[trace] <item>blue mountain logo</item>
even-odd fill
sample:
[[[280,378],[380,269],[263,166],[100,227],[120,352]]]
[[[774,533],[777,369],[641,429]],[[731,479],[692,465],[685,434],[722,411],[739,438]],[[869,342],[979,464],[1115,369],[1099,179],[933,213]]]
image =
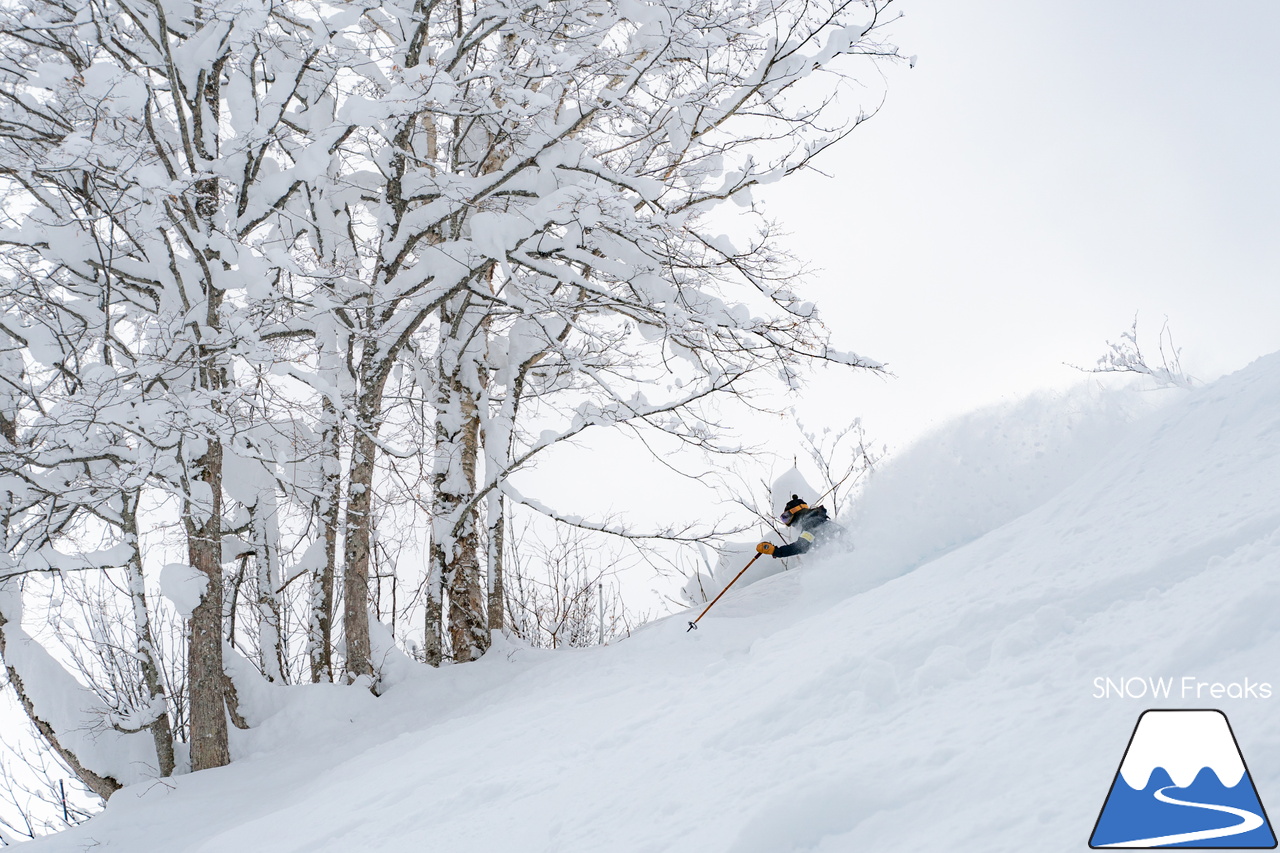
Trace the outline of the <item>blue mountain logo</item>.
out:
[[[1090,838],[1090,848],[1150,849],[1171,847],[1190,848],[1276,849],[1276,839],[1226,716],[1219,710],[1191,710],[1147,710],[1139,718]]]

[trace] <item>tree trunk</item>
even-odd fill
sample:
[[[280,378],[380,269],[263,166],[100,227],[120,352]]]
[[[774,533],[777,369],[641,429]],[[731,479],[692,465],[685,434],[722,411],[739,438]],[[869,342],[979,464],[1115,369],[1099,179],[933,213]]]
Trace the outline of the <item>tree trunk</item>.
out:
[[[227,726],[227,679],[223,664],[222,489],[223,459],[222,439],[215,427],[203,429],[204,452],[194,461],[195,478],[187,472],[182,514],[187,539],[189,564],[207,580],[203,597],[191,614],[188,644],[188,680],[190,727],[190,756],[192,772],[226,765],[230,761]],[[228,263],[211,244],[220,203],[219,177],[211,176],[194,180],[194,212],[201,232],[206,273],[200,285],[204,317],[190,324],[195,333],[195,359],[191,367],[196,372],[198,389],[208,395],[207,410],[214,425],[224,412],[222,396],[227,386],[222,347],[216,338],[221,330],[223,291],[212,277]],[[220,91],[222,71],[229,54],[223,51],[198,73],[198,84],[186,106],[191,116],[190,139],[193,156],[186,166],[195,174],[209,174],[206,166],[219,158]],[[196,27],[203,27],[205,10],[196,6]]]
[[[8,621],[0,605],[0,659],[6,660],[5,669],[8,680],[28,718],[43,738],[61,759],[92,792],[105,800],[122,787],[116,779],[102,776],[85,767],[74,753],[63,746],[52,726],[39,717],[26,689],[23,681],[16,669],[7,663],[4,629]]]
[[[326,396],[322,406],[324,429],[322,440],[323,464],[322,495],[319,514],[324,544],[324,566],[313,576],[310,637],[311,682],[333,681],[332,652],[332,635],[338,530],[341,493],[340,433],[337,410]]]
[[[444,660],[443,635],[443,579],[440,569],[444,562],[443,556],[437,554],[437,545],[433,540],[429,553],[426,601],[424,653],[425,662],[434,667],[440,666]]]
[[[52,726],[39,717],[19,672],[10,663],[6,651],[6,627],[10,618],[6,611],[8,601],[15,602],[12,617],[17,625],[21,623],[21,594],[17,578],[0,579],[0,659],[3,663],[6,677],[28,719],[53,750],[87,787],[105,801],[122,785],[113,778],[100,775],[85,767],[74,753],[62,745]],[[16,413],[0,412],[0,435],[9,450],[17,450],[17,426]],[[7,553],[9,545],[10,509],[12,494],[6,493],[0,511],[0,531]]]
[[[466,509],[476,493],[476,469],[479,450],[479,415],[475,393],[463,380],[468,348],[478,331],[462,295],[449,310],[442,310],[435,419],[436,444],[433,477],[433,513],[429,576],[438,575],[449,595],[448,628],[454,661],[461,663],[478,659],[489,648],[490,638],[481,590],[478,548],[477,512]]]
[[[348,684],[362,676],[373,676],[368,612],[372,490],[376,445],[368,431],[371,427],[369,420],[362,418],[352,441],[353,449],[346,517],[344,568],[344,627],[346,642],[345,675]]]
[[[488,536],[489,541],[488,604],[488,626],[491,633],[501,632],[505,630],[505,605],[504,556],[505,534],[505,502],[499,491],[495,489],[488,495],[489,513]]]
[[[123,533],[131,549],[126,571],[134,618],[137,659],[155,718],[148,726],[156,748],[159,775],[164,778],[173,774],[175,767],[173,734],[169,716],[169,705],[161,676],[147,602],[138,533],[137,516],[139,492],[123,492],[122,521]]]
[[[447,501],[452,505],[447,516],[455,518],[462,514],[462,528],[456,539],[455,560],[446,574],[449,593],[449,628],[454,661],[461,662],[476,660],[488,649],[491,638],[487,628],[484,597],[481,591],[478,520],[476,510],[464,511],[465,504],[474,498],[479,437],[479,421],[475,399],[457,382],[453,390],[461,403],[464,419],[460,443],[462,471],[467,491],[457,495],[446,494]]]
[[[343,591],[344,629],[346,641],[345,677],[348,684],[362,676],[373,677],[369,623],[369,579],[373,529],[372,500],[377,448],[376,437],[380,424],[383,389],[390,370],[385,354],[380,359],[373,341],[365,340],[359,365],[359,392],[356,403],[356,422],[352,438],[352,450],[344,535],[344,574]]]
[[[251,525],[256,573],[256,603],[259,660],[262,671],[270,683],[286,684],[284,639],[282,629],[282,614],[277,591],[280,584],[280,574],[277,559],[278,530],[275,521],[277,505],[273,483],[261,490],[251,511]]]
[[[205,577],[207,584],[203,597],[191,615],[188,655],[191,765],[193,772],[229,764],[222,634],[223,590],[221,559],[221,505],[222,447],[219,441],[210,436],[205,453],[195,462],[199,472],[195,482],[208,488],[209,505],[199,508],[190,495],[184,500],[183,519],[187,535],[189,564]]]

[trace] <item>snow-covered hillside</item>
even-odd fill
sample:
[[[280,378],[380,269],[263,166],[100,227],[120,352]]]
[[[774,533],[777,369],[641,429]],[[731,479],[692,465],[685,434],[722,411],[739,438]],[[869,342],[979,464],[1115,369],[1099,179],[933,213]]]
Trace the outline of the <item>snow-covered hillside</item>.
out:
[[[120,791],[103,814],[72,832],[31,844],[30,850],[123,853],[198,851],[676,851],[766,853],[789,851],[1078,851],[1084,849],[1140,711],[1150,707],[1217,707],[1228,715],[1264,805],[1280,812],[1280,355],[1275,354],[1174,403],[1128,429],[1091,436],[1091,446],[1114,444],[1091,468],[1069,453],[1053,479],[1034,465],[983,479],[922,477],[915,465],[868,491],[868,500],[930,483],[935,493],[918,495],[919,514],[885,525],[866,507],[866,531],[894,529],[851,553],[815,555],[806,564],[730,592],[691,634],[682,615],[652,624],[615,647],[548,653],[497,647],[476,665],[412,670],[381,699],[333,686],[294,687],[261,697],[265,718],[236,741],[237,760],[229,767]],[[1095,679],[1173,678],[1169,698],[1098,698]],[[1016,512],[977,513],[995,529],[939,534],[964,509],[983,509],[992,490],[1023,496]],[[1271,684],[1270,698],[1226,696],[1246,681]],[[1010,482],[1014,471],[1035,472],[1035,482]]]

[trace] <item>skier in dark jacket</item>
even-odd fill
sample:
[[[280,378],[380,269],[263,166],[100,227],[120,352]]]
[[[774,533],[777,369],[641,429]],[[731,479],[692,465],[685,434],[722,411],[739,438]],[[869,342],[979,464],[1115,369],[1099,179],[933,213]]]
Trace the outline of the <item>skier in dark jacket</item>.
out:
[[[776,546],[766,541],[758,543],[757,553],[771,555],[775,558],[785,558],[805,553],[816,544],[822,544],[840,532],[840,527],[829,520],[826,509],[821,506],[811,508],[794,493],[779,518],[789,527],[794,527],[800,531],[795,541],[789,545]]]

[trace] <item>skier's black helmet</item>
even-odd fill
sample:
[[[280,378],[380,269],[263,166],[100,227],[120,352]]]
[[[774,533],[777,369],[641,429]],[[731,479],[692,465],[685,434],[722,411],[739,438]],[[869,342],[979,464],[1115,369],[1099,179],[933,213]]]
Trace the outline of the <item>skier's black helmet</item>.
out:
[[[789,527],[801,511],[808,509],[808,505],[801,499],[797,495],[793,494],[790,501],[786,505],[784,510],[779,517],[781,521]]]

